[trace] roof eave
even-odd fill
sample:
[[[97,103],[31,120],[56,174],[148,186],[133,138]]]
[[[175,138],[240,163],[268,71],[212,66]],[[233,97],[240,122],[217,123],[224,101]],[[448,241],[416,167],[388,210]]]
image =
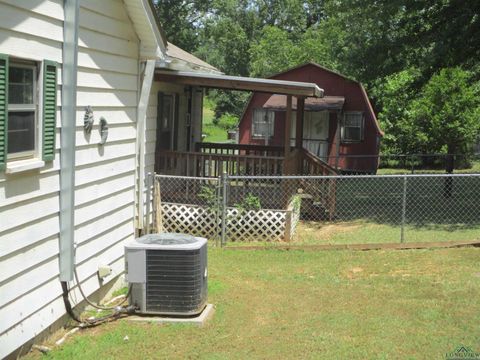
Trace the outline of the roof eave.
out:
[[[170,71],[162,69],[156,69],[156,78],[162,78],[162,80],[173,82],[186,85],[195,85],[210,88],[216,88],[245,91],[251,91],[278,94],[291,95],[299,97],[323,97],[323,90],[313,83],[297,82],[292,81],[232,76],[209,73],[200,73],[177,71]]]

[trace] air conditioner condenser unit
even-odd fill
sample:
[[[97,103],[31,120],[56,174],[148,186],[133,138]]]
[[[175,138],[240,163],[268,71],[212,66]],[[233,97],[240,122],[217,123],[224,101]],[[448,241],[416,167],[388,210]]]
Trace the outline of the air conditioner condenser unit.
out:
[[[163,233],[161,234],[148,234],[125,244],[126,277],[131,289],[129,301],[131,305],[136,306],[139,313],[148,314],[180,315],[185,316],[196,315],[202,312],[207,303],[207,239],[184,234]]]

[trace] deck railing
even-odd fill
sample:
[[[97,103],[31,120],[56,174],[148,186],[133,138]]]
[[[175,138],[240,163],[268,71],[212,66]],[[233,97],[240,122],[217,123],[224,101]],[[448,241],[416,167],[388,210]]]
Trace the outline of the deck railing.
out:
[[[335,169],[307,150],[302,148],[299,152],[299,159],[301,168],[300,175],[336,175],[339,173]]]
[[[284,147],[282,146],[253,145],[247,144],[237,144],[215,143],[196,143],[195,150],[197,152],[212,154],[237,155],[267,156],[276,157],[284,157]]]
[[[156,152],[155,171],[162,174],[196,176],[205,177],[217,177],[225,173],[229,175],[325,175],[337,175],[337,171],[305,149],[292,149],[288,157],[284,157],[284,147],[231,144],[198,143],[195,152],[163,151]]]
[[[251,155],[233,155],[197,152],[160,151],[156,153],[155,171],[161,174],[182,175],[204,177],[218,177],[225,173],[232,175],[282,175],[284,172],[284,157]]]

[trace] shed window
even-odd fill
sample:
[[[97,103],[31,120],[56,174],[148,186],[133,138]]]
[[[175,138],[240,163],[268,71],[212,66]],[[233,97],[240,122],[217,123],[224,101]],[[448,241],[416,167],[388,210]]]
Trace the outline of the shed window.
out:
[[[269,137],[273,137],[274,127],[274,115],[275,115],[274,111],[261,109],[254,109],[253,115],[252,128],[252,136],[262,138]]]
[[[341,142],[361,142],[364,138],[364,117],[362,112],[345,112],[342,120],[341,127]]]

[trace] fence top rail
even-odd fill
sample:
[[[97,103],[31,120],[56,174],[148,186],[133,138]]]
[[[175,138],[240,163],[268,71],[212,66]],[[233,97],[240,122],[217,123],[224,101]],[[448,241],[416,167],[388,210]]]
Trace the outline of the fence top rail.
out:
[[[253,176],[245,175],[228,175],[227,178],[231,180],[259,180],[266,179],[264,180],[281,179],[293,179],[291,180],[300,179],[345,179],[374,178],[378,179],[385,178],[435,178],[470,177],[480,177],[480,173],[470,173],[468,174],[404,174],[382,175],[276,175],[257,175]]]
[[[217,177],[209,177],[189,176],[174,175],[160,174],[156,174],[156,173],[152,175],[156,178],[167,178],[182,179],[189,180],[208,181],[219,181],[219,178]]]

